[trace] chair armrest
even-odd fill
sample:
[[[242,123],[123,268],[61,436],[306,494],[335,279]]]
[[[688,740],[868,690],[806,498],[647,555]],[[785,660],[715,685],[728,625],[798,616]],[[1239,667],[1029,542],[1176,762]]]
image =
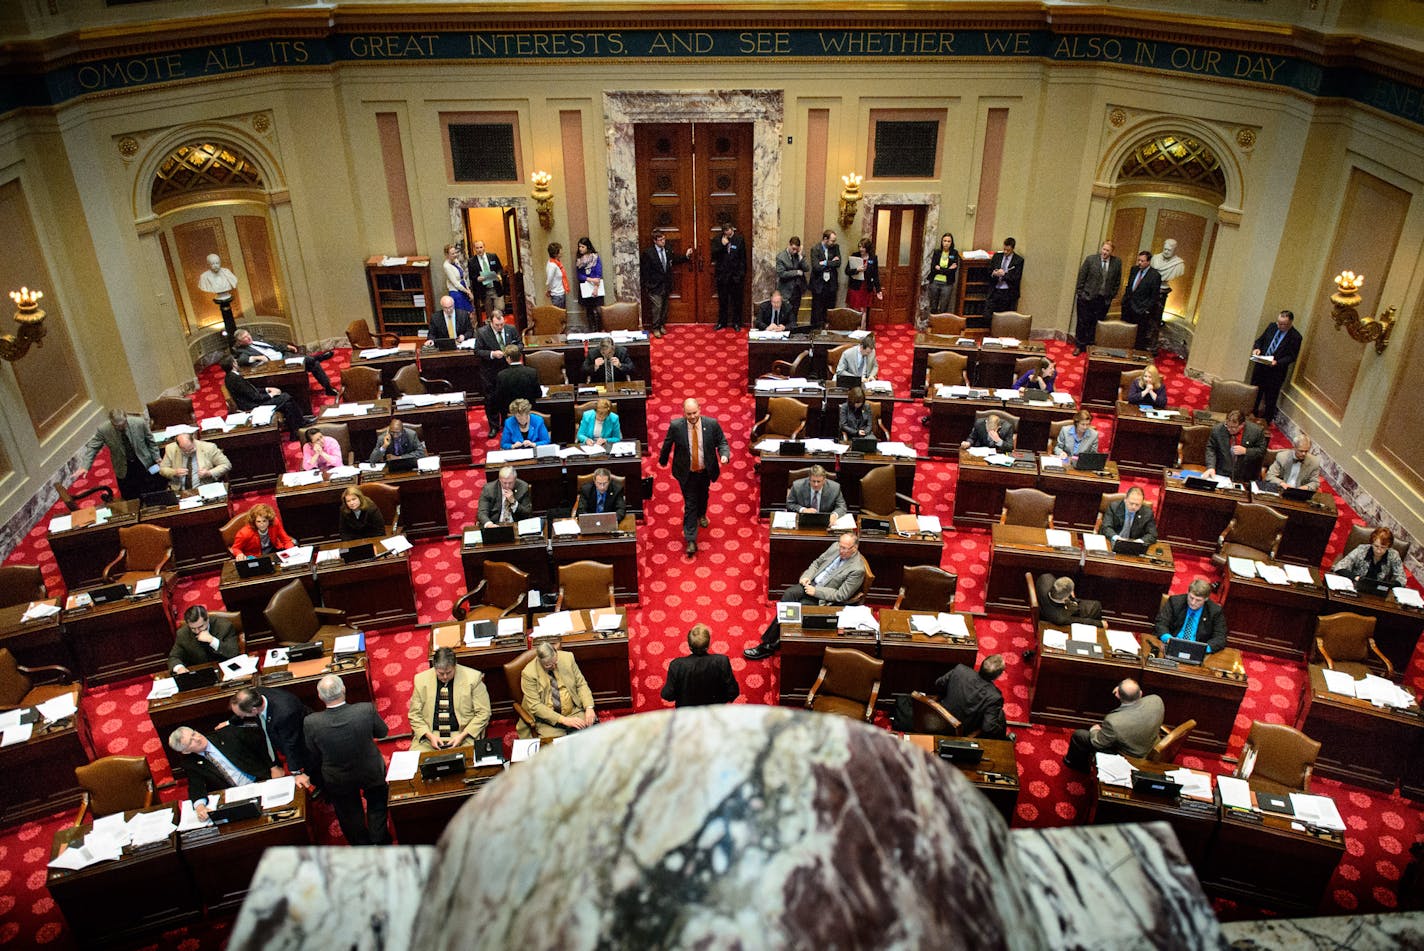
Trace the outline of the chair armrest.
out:
[[[563,605],[565,598],[565,591],[562,585],[560,585],[556,599],[555,612],[563,610]]]
[[[1302,780],[1302,791],[1309,794],[1310,788],[1310,783],[1313,772],[1313,764],[1308,764],[1305,768]]]
[[[145,780],[145,788],[146,792],[145,803],[145,808],[151,807],[157,804],[158,800],[157,793],[152,779]]]
[[[1385,666],[1388,677],[1393,680],[1395,676],[1395,671],[1391,662],[1379,649],[1374,638],[1371,637],[1367,639],[1368,648]]]
[[[760,438],[770,420],[770,414],[755,422],[751,434],[753,440]]]
[[[1278,550],[1282,540],[1283,533],[1278,531],[1274,536],[1269,551],[1269,556],[1272,561],[1276,560]]]
[[[792,371],[792,365],[788,361],[782,360],[775,360],[772,365],[771,370],[768,376],[779,376],[782,378],[790,378]]]
[[[429,379],[422,377],[420,379],[423,386],[431,393],[450,393],[452,389],[450,382],[442,379]]]
[[[919,514],[921,508],[920,504],[911,497],[907,495],[897,492],[896,497],[897,501],[902,502],[907,506],[907,508],[915,514]]]
[[[1218,539],[1218,548],[1224,545],[1234,529],[1236,524],[1236,519],[1233,517],[1228,523]]]
[[[1054,523],[1052,514],[1050,513],[1047,517],[1047,528],[1050,530],[1054,529]]]
[[[315,607],[314,611],[319,621],[331,624],[344,624],[346,620],[346,612],[340,609],[325,607]]]
[[[1314,639],[1316,650],[1324,660],[1326,665],[1330,669],[1334,669],[1334,663],[1324,645],[1323,639],[1318,636]],[[1371,638],[1371,645],[1373,648],[1373,643]]]
[[[515,700],[512,705],[514,711],[517,715],[518,719],[532,729],[535,727],[535,721],[524,708],[521,702]]]
[[[116,557],[106,565],[102,572],[102,576],[107,579],[112,580],[113,574],[113,570],[124,562],[127,556],[126,549],[121,549]]]
[[[901,610],[901,605],[905,597],[906,593],[904,586],[902,585],[898,593],[895,601],[892,610]]]
[[[391,332],[378,331],[373,334],[377,344],[383,348],[394,347],[398,346],[400,342],[400,338],[398,334]]]
[[[510,605],[502,609],[499,618],[507,617],[519,610],[525,602],[525,596],[520,596]]]
[[[164,556],[154,570],[155,575],[161,574],[165,571],[170,569],[172,561],[173,550],[170,546],[165,552]]]
[[[90,795],[88,791],[83,791],[80,806],[73,827],[77,828],[83,825],[90,808]]]
[[[487,581],[482,579],[476,586],[462,595],[452,607],[452,617],[456,620],[463,620],[468,612],[468,606],[471,599],[481,597],[483,592],[487,585]]]
[[[816,680],[809,691],[805,701],[805,708],[809,710],[812,709],[814,701],[827,675],[826,669],[823,665]]]
[[[614,584],[610,583],[608,586],[608,595],[609,607],[612,609],[616,609],[616,601]]]
[[[866,709],[865,720],[867,723],[872,721],[879,694],[881,687],[881,680],[876,680],[873,685]]]
[[[791,439],[796,439],[802,436],[805,429],[805,421],[803,420],[793,431],[791,435]]]
[[[32,679],[37,679],[35,675],[54,673],[59,675],[57,679],[65,683],[73,682],[75,675],[69,668],[58,665],[49,665],[33,667],[17,666],[17,671]]]

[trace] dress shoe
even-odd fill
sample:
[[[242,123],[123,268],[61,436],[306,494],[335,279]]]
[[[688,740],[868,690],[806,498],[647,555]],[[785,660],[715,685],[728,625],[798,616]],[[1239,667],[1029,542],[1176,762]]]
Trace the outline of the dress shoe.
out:
[[[697,553],[697,543],[695,541],[686,543],[685,554],[689,557],[695,557]]]
[[[1080,346],[1075,346],[1073,353],[1074,356],[1078,356],[1084,354],[1084,348]]]
[[[326,361],[330,359],[334,356],[334,350],[327,350],[319,354],[315,355],[315,359],[319,361]]]
[[[499,432],[494,428],[490,428],[487,434],[487,438],[493,439],[499,437]]]
[[[336,397],[340,394],[336,389],[328,388],[323,390],[324,395],[331,397]]]
[[[307,426],[311,425],[317,421],[317,417],[314,415],[307,415],[302,417],[302,426]]]
[[[1070,761],[1066,755],[1062,760],[1062,764],[1070,769],[1081,772],[1086,771],[1086,767],[1078,765]]]
[[[709,520],[705,517],[701,517],[698,521],[699,526],[705,528],[709,526]]]
[[[758,643],[757,645],[744,649],[743,655],[746,659],[753,660],[763,660],[768,658],[775,654],[779,648],[779,643],[773,647]]]

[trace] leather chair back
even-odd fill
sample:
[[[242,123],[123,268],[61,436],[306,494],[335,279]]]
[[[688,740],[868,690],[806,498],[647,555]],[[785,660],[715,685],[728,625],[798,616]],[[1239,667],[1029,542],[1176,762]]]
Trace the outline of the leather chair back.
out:
[[[1206,464],[1206,448],[1210,438],[1212,427],[1208,425],[1189,425],[1182,428],[1179,440],[1179,467],[1190,467],[1197,466],[1205,468]]]
[[[1137,333],[1137,326],[1121,320],[1104,320],[1097,325],[1095,340],[1095,345],[1110,348],[1132,349],[1135,345]]]
[[[869,722],[873,715],[873,704],[878,695],[884,662],[855,649],[827,647],[824,652],[822,670],[808,700],[809,708],[816,711],[841,714]]]
[[[1286,516],[1263,504],[1238,502],[1229,526],[1223,537],[1225,542],[1241,545],[1261,551],[1273,558],[1288,520]]]
[[[235,401],[225,383],[221,383],[220,388],[228,414],[238,411]]]
[[[967,329],[967,321],[965,317],[949,313],[929,315],[928,322],[929,332],[936,335],[947,336],[959,336],[964,334]]]
[[[1120,378],[1118,401],[1126,401],[1128,392],[1134,380],[1142,375],[1142,370],[1138,369],[1121,371],[1119,377]]]
[[[534,368],[538,372],[541,385],[548,386],[558,385],[567,383],[565,360],[563,354],[552,351],[541,350],[526,354],[524,360],[527,365]]]
[[[1370,536],[1377,526],[1357,524],[1351,526],[1343,548],[1341,554],[1348,554],[1361,545],[1369,544]],[[1391,546],[1404,558],[1408,556],[1409,542],[1397,537]]]
[[[43,577],[42,569],[36,565],[14,564],[0,566],[0,608],[23,604],[27,604],[31,601],[44,599],[48,596]]]
[[[962,723],[936,700],[920,691],[914,691],[910,693],[911,709],[911,731],[918,734],[930,734],[944,736],[961,736]]]
[[[1188,719],[1161,737],[1149,752],[1146,758],[1149,762],[1154,762],[1174,765],[1180,748],[1197,724],[1196,719]]]
[[[1294,728],[1281,724],[1253,721],[1246,743],[1247,749],[1254,749],[1256,754],[1253,769],[1249,778],[1252,785],[1276,793],[1309,791],[1310,773],[1322,745]]]
[[[1028,487],[1007,490],[1004,495],[1003,524],[1047,528],[1051,527],[1051,521],[1056,497],[1037,489]]]
[[[417,440],[424,444],[424,435],[423,424],[419,423],[403,423],[404,429],[412,433]],[[379,446],[389,428],[388,426],[377,430],[375,438],[376,444]]]
[[[852,331],[860,329],[863,318],[860,312],[851,308],[839,307],[829,309],[826,315],[826,328],[835,331]]]
[[[529,577],[527,573],[511,564],[506,562],[490,560],[484,563],[483,574],[486,585],[485,599],[487,604],[506,609],[517,605],[526,599],[529,588]]]
[[[930,387],[941,384],[948,386],[967,385],[966,374],[969,359],[966,355],[950,351],[929,353],[927,359],[926,386]]]
[[[573,514],[579,514],[578,508],[581,498],[578,494],[586,484],[591,483],[595,478],[595,473],[589,472],[576,476],[576,493]],[[618,475],[610,474],[610,487],[616,487],[620,489],[625,489],[626,483],[626,477]]]
[[[1108,508],[1117,502],[1126,500],[1126,492],[1118,492],[1116,493],[1106,493],[1101,497],[1095,522],[1094,528],[1094,532],[1100,531]]]
[[[294,580],[274,593],[264,609],[264,616],[272,630],[277,641],[285,643],[304,643],[312,640],[321,625],[310,596],[302,582]]]
[[[0,710],[11,709],[21,705],[33,686],[32,680],[21,671],[18,662],[8,648],[0,648]]]
[[[1025,341],[1030,339],[1032,320],[1031,315],[1014,312],[997,312],[992,315],[990,325],[990,335],[996,337],[1010,337]]]
[[[1233,409],[1239,410],[1244,416],[1251,414],[1256,404],[1259,386],[1231,380],[1220,380],[1212,386],[1209,397],[1208,412],[1228,414]]]
[[[1025,572],[1025,577],[1031,624],[1036,636],[1040,620],[1040,609],[1036,584],[1032,572]]]
[[[836,369],[843,354],[860,345],[856,342],[852,342],[835,347],[827,352],[826,363],[826,379],[829,381],[834,381],[836,374]]]
[[[882,422],[882,411],[888,406],[893,410],[893,403],[887,403],[877,399],[868,399],[866,403],[869,409],[872,421],[871,434],[883,441],[889,441],[889,430]]]
[[[192,401],[181,397],[162,397],[146,404],[146,411],[153,429],[162,429],[174,425],[195,425],[196,419]]]
[[[885,517],[893,515],[896,511],[896,495],[895,466],[888,464],[872,468],[861,479],[861,508],[863,514]]]
[[[342,385],[340,398],[341,402],[355,402],[376,400],[380,397],[381,387],[381,372],[370,366],[349,366],[341,371],[341,379]]]
[[[1057,420],[1050,423],[1048,439],[1046,448],[1049,453],[1053,453],[1055,449],[1056,444],[1059,434],[1066,428],[1073,425],[1073,420],[1069,419]]]
[[[413,363],[400,368],[394,375],[387,389],[392,390],[388,395],[397,398],[402,396],[421,395],[426,394],[427,390],[420,376],[419,367]]]
[[[108,755],[74,769],[75,778],[87,794],[87,809],[93,818],[147,808],[155,803],[153,779],[147,758],[141,755],[135,756]]]
[[[353,349],[357,350],[374,348],[376,344],[369,327],[365,319],[356,319],[351,322],[346,329],[346,336]]]
[[[808,411],[807,404],[798,399],[787,397],[769,397],[768,402],[768,418],[761,435],[767,437],[791,438],[800,435],[804,429]]]
[[[522,673],[525,667],[536,658],[535,652],[532,648],[524,651],[514,659],[503,665],[503,673],[517,719],[516,725],[519,737],[532,737],[533,719],[525,709],[522,702],[523,698]]]
[[[857,593],[848,600],[847,604],[857,605],[864,604],[873,585],[875,576],[868,563],[862,555],[862,559],[863,578],[861,586]]]
[[[615,606],[614,593],[614,574],[612,564],[583,560],[558,567],[559,610],[583,610]]]
[[[1024,373],[1037,368],[1042,358],[1037,356],[1026,356],[1016,360],[1014,366],[1014,379],[1016,380]]]
[[[1329,668],[1348,673],[1356,679],[1363,679],[1369,672],[1367,665],[1372,658],[1382,662],[1388,676],[1392,678],[1394,673],[1392,664],[1379,650],[1373,638],[1376,627],[1376,618],[1349,612],[1340,612],[1318,617],[1315,634],[1316,652]]]
[[[566,334],[568,326],[568,319],[566,309],[547,304],[536,306],[529,311],[529,328],[528,332],[534,335],[545,335]]]
[[[399,491],[396,487],[380,482],[363,483],[360,488],[367,495],[380,511],[388,534],[393,534],[398,530],[399,508]]]
[[[210,622],[215,619],[225,621],[231,624],[238,636],[239,653],[246,653],[245,631],[241,613],[230,611],[209,611]]]
[[[353,452],[351,448],[349,427],[347,423],[319,423],[314,426],[325,435],[337,441],[340,451],[341,459],[349,465],[353,460]]]
[[[1010,422],[1013,434],[1017,434],[1020,421],[1020,417],[1008,413],[1001,410],[981,410],[976,412],[974,421],[985,420],[992,414],[997,415],[1001,420]]]
[[[627,331],[635,331],[641,329],[641,311],[639,302],[620,302],[604,305],[601,311],[601,321],[603,330],[608,331],[620,330]]]
[[[914,565],[903,568],[902,585],[894,609],[927,612],[952,612],[957,586],[957,576],[936,566],[928,565]]]
[[[220,528],[220,534],[226,547],[230,549],[233,545],[240,530],[248,521],[247,512],[242,512],[233,517]]]
[[[125,551],[124,568],[125,572],[157,572],[171,555],[172,545],[171,531],[167,528],[141,523],[136,525],[119,528],[119,546]]]

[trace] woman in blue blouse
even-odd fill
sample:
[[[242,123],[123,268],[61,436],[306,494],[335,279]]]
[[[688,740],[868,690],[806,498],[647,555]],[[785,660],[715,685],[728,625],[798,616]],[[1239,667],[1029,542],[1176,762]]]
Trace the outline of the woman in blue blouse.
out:
[[[543,418],[532,413],[532,405],[529,400],[521,398],[511,402],[501,437],[501,448],[506,449],[529,447],[551,443],[551,438]]]
[[[597,331],[601,329],[601,308],[605,299],[602,282],[603,278],[601,260],[589,237],[581,237],[577,243],[575,265],[576,277],[579,285],[580,301],[583,309],[588,330]]]
[[[1013,388],[1021,392],[1025,389],[1038,389],[1053,393],[1056,376],[1056,367],[1049,358],[1041,358],[1035,367],[1030,368],[1020,375],[1014,383]]]
[[[618,415],[612,412],[612,402],[605,398],[600,398],[593,409],[584,412],[576,435],[576,444],[581,445],[595,445],[608,446],[622,440],[621,427]]]

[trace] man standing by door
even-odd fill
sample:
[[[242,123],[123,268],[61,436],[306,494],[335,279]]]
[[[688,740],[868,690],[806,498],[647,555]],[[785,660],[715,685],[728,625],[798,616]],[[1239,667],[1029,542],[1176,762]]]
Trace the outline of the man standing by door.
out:
[[[1077,325],[1075,336],[1075,356],[1081,354],[1095,342],[1097,323],[1106,317],[1108,307],[1122,286],[1121,260],[1112,254],[1114,246],[1112,241],[1104,241],[1098,254],[1090,255],[1081,264],[1076,285]]]
[[[812,297],[811,328],[813,333],[822,329],[825,325],[827,311],[835,306],[838,293],[839,271],[841,260],[841,254],[835,230],[824,230],[820,243],[812,250],[810,286]]]
[[[730,462],[730,449],[722,429],[716,420],[700,417],[700,401],[689,397],[683,403],[683,415],[670,423],[659,455],[659,465],[664,467],[672,456],[672,472],[679,485],[684,501],[683,531],[686,555],[696,556],[698,528],[708,526],[706,515],[710,485],[718,479],[721,465]]]
[[[475,291],[476,305],[485,320],[496,309],[502,309],[504,289],[502,264],[494,253],[487,253],[483,241],[477,240],[473,242],[473,252],[468,261],[472,291]]]
[[[654,230],[652,245],[641,253],[640,274],[642,286],[648,300],[647,319],[647,329],[652,336],[660,338],[664,336],[670,296],[673,285],[673,267],[690,260],[695,250],[690,246],[682,257],[675,257],[666,249],[666,234],[660,230]]]
[[[718,318],[715,329],[728,328],[741,331],[743,322],[743,302],[747,264],[747,250],[745,240],[739,233],[735,225],[728,223],[723,225],[721,238],[713,244],[711,255],[715,270],[715,281],[718,300]]]

